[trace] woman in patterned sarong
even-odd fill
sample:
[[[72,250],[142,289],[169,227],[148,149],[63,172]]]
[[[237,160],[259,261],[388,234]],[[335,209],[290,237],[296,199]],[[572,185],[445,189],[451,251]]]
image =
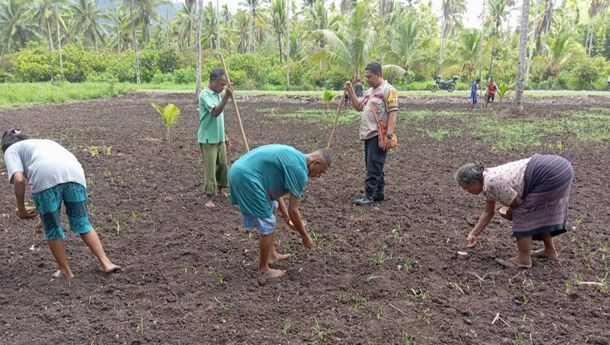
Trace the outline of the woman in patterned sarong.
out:
[[[493,218],[497,201],[506,206],[500,210],[500,216],[513,221],[513,235],[516,239],[519,254],[512,258],[495,260],[502,266],[516,268],[530,268],[532,264],[531,256],[557,258],[558,254],[553,242],[553,237],[566,232],[566,224],[570,191],[573,175],[572,164],[564,158],[556,155],[543,155],[535,154],[531,157],[490,168],[485,168],[480,164],[468,163],[459,168],[454,177],[460,186],[470,193],[476,195],[482,194],[485,199],[485,208],[478,221],[467,237],[468,248],[474,247],[480,234]],[[531,252],[532,240],[542,240],[545,248]]]

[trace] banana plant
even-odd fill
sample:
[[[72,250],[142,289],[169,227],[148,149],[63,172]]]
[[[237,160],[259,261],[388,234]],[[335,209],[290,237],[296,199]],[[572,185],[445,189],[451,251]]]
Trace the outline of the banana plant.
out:
[[[151,105],[161,116],[165,126],[166,130],[166,140],[169,141],[170,139],[170,132],[171,128],[175,125],[180,115],[180,109],[175,105],[171,103],[168,104],[163,108],[159,105],[155,103],[151,103]]]

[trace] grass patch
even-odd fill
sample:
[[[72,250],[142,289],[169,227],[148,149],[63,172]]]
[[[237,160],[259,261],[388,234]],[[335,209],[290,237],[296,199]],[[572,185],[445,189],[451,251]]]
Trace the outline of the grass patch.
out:
[[[474,133],[482,138],[483,142],[490,146],[495,151],[500,151],[538,147],[543,146],[545,139],[550,136],[564,134],[573,135],[579,140],[585,142],[605,142],[610,141],[610,115],[597,114],[579,112],[568,117],[556,118],[547,118],[528,120],[499,120],[485,119],[471,123],[471,128]]]
[[[471,114],[462,110],[442,110],[438,111],[424,110],[413,110],[407,111],[399,110],[399,118],[407,118],[415,120],[424,120],[430,117],[436,117],[459,118],[463,118],[467,117]]]
[[[0,83],[0,108],[6,108],[32,104],[51,103],[59,103],[77,100],[84,100],[108,97],[116,97],[134,88],[128,83],[72,83],[62,82],[60,83]]]
[[[455,137],[460,136],[461,132],[459,129],[452,129],[445,127],[440,127],[435,130],[422,129],[418,129],[424,132],[426,136],[432,139],[439,140],[441,140],[446,137]]]
[[[314,109],[299,109],[292,112],[285,113],[280,111],[278,108],[266,108],[258,110],[258,112],[262,113],[265,118],[276,119],[290,119],[310,123],[317,123],[319,122],[329,124],[333,123],[337,112],[334,110],[328,111],[316,108]],[[354,123],[360,121],[361,113],[351,109],[346,111],[342,111],[338,121],[341,125]]]

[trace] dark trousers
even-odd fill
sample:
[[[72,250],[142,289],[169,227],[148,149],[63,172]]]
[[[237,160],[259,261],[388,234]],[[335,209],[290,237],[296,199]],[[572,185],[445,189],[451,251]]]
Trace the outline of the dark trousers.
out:
[[[366,172],[365,187],[365,192],[367,196],[374,197],[382,197],[384,194],[384,188],[385,184],[384,177],[384,166],[386,159],[386,151],[381,150],[378,146],[378,136],[373,137],[364,141],[365,151],[365,161],[367,173]]]

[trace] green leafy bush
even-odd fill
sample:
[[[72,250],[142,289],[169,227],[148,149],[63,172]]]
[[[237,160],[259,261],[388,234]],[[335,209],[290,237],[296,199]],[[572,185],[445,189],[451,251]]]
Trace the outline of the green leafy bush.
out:
[[[171,73],[156,72],[151,81],[151,83],[155,84],[170,83],[174,81],[174,75]]]
[[[34,82],[47,81],[51,80],[51,74],[50,55],[40,46],[32,46],[13,54],[10,59],[16,79],[22,82]]]
[[[175,71],[174,72],[174,82],[177,84],[187,84],[194,83],[196,80],[196,76],[195,69],[191,67],[187,67],[189,68],[182,68]]]

